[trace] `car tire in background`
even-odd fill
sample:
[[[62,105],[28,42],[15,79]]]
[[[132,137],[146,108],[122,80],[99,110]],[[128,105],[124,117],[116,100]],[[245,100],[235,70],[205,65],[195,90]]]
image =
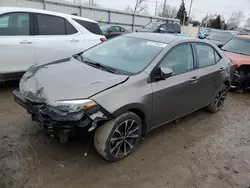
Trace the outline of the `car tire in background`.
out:
[[[206,108],[209,112],[214,113],[215,113],[221,109],[221,108],[224,104],[225,98],[226,100],[227,94],[229,89],[227,85],[223,84],[220,88],[216,93],[215,96],[214,96],[212,101]]]
[[[128,112],[121,115],[115,119],[106,122],[97,129],[94,136],[94,145],[98,153],[104,158],[109,161],[114,162],[123,159],[132,153],[137,146],[140,140],[142,133],[142,122],[140,118],[135,114],[131,112]]]

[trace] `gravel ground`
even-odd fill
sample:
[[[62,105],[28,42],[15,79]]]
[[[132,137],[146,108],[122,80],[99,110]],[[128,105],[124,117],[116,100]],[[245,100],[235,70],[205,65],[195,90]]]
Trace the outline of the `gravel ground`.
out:
[[[17,87],[17,83],[8,83],[0,86],[0,188],[7,188],[85,188],[104,187],[155,188],[175,188],[179,187],[188,188],[194,187],[201,188],[224,188],[250,188],[250,182],[250,97],[249,93],[238,94],[230,93],[223,109],[216,114],[211,114],[204,111],[199,111],[188,116],[177,122],[161,127],[150,133],[140,145],[136,152],[126,159],[117,163],[109,163],[105,161],[91,148],[88,156],[84,157],[86,143],[82,141],[73,141],[67,144],[61,144],[56,140],[47,136],[39,127],[37,123],[32,122],[25,110],[14,102],[11,93],[13,89]]]

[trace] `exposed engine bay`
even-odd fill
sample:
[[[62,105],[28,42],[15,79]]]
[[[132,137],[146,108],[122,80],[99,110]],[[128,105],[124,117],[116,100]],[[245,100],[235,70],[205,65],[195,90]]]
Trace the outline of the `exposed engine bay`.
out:
[[[241,65],[236,71],[234,75],[234,76],[233,80],[232,85],[236,87],[236,89],[241,90],[246,90],[250,88],[250,65]]]

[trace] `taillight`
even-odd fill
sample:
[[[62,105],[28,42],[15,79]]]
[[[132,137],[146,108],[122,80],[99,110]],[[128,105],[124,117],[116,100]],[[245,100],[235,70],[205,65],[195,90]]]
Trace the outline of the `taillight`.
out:
[[[103,37],[99,39],[102,41],[100,42],[104,42],[108,40],[104,37]]]

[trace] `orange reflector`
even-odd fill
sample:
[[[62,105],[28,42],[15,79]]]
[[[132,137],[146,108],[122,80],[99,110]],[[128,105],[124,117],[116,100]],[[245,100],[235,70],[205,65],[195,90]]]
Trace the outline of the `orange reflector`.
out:
[[[92,101],[93,102],[90,102],[82,107],[81,106],[80,111],[83,111],[92,107],[96,105],[96,103]]]

